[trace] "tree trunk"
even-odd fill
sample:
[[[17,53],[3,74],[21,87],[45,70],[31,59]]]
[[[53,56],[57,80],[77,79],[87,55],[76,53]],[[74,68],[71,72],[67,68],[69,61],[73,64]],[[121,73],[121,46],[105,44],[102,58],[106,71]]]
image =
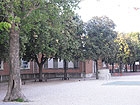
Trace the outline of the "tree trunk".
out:
[[[127,64],[126,63],[125,68],[126,72],[128,72],[127,68]]]
[[[86,61],[83,62],[84,65],[83,68],[84,66],[83,77],[86,78]]]
[[[131,73],[131,69],[132,65],[130,63],[130,71]]]
[[[133,72],[135,72],[135,61],[133,64]]]
[[[122,73],[122,63],[120,61],[120,73]]]
[[[120,59],[120,73],[122,73],[122,56]]]
[[[67,62],[64,58],[64,80],[67,80]]]
[[[114,63],[112,63],[112,72],[110,73],[113,73],[114,69]]]
[[[95,72],[96,67],[96,62],[94,60],[94,74],[96,71]]]
[[[39,82],[42,82],[43,80],[42,73],[42,69],[43,65],[41,64],[38,65],[39,69]]]
[[[47,58],[43,55],[45,54],[42,54],[41,61],[39,63],[39,59],[38,56],[40,55],[36,56],[38,55],[34,55],[35,59],[36,62],[39,68],[39,82],[42,82],[43,81],[42,72],[43,64],[46,62]]]
[[[99,79],[98,72],[98,61],[96,59],[96,79]]]
[[[6,95],[4,99],[4,101],[16,101],[18,99],[22,99],[23,101],[27,101],[26,97],[22,94],[21,89],[21,81],[20,72],[19,57],[19,30],[15,30],[15,24],[13,21],[12,26],[10,32],[10,46],[9,50],[10,48],[9,56],[10,72],[8,87],[8,90]]]

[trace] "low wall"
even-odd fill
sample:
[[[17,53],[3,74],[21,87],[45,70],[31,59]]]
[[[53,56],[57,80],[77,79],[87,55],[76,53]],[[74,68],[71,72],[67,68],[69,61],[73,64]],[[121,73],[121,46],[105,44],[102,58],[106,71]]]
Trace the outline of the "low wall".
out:
[[[99,79],[104,79],[102,80],[109,79],[111,78],[111,74],[109,73],[109,69],[102,69],[98,70],[99,72]]]
[[[43,75],[43,79],[47,79],[46,80],[48,79],[57,78],[63,78],[64,77],[64,73],[43,73],[42,77]],[[39,74],[37,73],[34,73],[30,74],[21,74],[21,79],[24,80],[37,80],[39,78]],[[72,78],[81,78],[81,73],[67,73],[67,77]],[[9,79],[9,75],[0,75],[0,82],[7,82]]]

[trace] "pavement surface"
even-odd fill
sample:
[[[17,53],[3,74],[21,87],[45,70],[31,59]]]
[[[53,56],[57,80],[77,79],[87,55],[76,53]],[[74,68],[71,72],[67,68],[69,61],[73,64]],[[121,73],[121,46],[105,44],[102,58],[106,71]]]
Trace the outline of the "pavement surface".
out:
[[[4,97],[6,93],[7,85],[6,83],[1,83],[0,86],[0,105],[140,105],[140,78],[139,74],[134,76],[118,76],[114,77],[113,76],[111,80],[96,80],[91,78],[89,79],[74,79],[65,81],[59,80],[44,82],[40,83],[36,82],[29,82],[22,86],[22,91],[25,95],[30,101],[31,102],[19,103],[5,103],[1,101]]]
[[[16,103],[4,102],[0,102],[0,105],[22,105],[20,103]]]

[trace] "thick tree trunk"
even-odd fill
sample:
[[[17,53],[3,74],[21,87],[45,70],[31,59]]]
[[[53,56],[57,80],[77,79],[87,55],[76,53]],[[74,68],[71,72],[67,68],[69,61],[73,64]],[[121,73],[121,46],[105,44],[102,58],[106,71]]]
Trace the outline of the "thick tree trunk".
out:
[[[67,80],[67,62],[64,58],[64,80]]]
[[[96,59],[96,79],[99,79],[98,72],[98,61]]]
[[[10,63],[9,61],[10,67],[10,73],[8,86],[8,90],[6,95],[4,99],[4,101],[16,101],[18,99],[22,99],[23,101],[27,101],[26,97],[22,94],[21,89],[21,80],[20,73],[19,58],[19,31],[15,30],[15,24],[13,21],[12,26],[12,27],[10,31],[10,50],[9,59]]]
[[[41,63],[39,66],[39,82],[42,82],[43,80],[42,73],[42,69],[43,65]]]

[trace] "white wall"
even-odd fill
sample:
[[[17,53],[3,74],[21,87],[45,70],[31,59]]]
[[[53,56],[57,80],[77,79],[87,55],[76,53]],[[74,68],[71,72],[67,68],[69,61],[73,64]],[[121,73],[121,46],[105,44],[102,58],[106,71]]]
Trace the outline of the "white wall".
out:
[[[63,60],[60,61],[58,58],[58,68],[63,68]]]
[[[48,59],[48,68],[53,68],[53,59]]]

